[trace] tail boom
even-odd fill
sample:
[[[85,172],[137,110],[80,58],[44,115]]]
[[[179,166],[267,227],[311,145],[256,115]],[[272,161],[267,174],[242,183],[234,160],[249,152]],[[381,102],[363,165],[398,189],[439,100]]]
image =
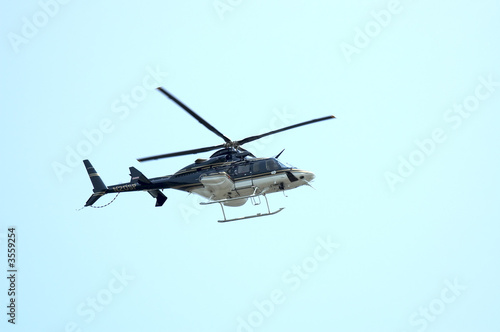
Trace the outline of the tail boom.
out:
[[[168,198],[159,190],[163,188],[155,184],[148,178],[134,167],[130,167],[131,182],[114,185],[107,187],[104,183],[95,169],[89,161],[90,160],[83,160],[84,164],[87,170],[88,174],[93,186],[93,193],[84,206],[91,206],[102,196],[109,193],[114,193],[134,191],[147,191],[152,197],[156,199],[156,207],[162,206]]]

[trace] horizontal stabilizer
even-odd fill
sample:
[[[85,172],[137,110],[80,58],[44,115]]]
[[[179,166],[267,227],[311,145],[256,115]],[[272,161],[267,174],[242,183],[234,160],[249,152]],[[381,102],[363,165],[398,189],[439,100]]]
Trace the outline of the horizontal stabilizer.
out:
[[[164,204],[167,199],[167,198],[160,190],[156,189],[152,190],[148,190],[148,192],[152,197],[156,198],[156,202],[155,207],[160,207]]]
[[[104,195],[104,193],[94,193],[87,201],[85,205],[86,207],[88,206],[92,206],[100,197]]]

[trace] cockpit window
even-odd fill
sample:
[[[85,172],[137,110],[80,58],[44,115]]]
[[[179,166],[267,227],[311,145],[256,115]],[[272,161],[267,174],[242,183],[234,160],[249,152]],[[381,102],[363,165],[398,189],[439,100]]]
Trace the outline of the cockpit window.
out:
[[[253,172],[254,174],[259,173],[269,172],[285,168],[289,168],[278,161],[279,160],[273,159],[268,159],[264,160],[258,161],[253,164]]]
[[[281,168],[279,164],[276,160],[272,159],[270,159],[266,161],[266,167],[268,171],[277,170]]]

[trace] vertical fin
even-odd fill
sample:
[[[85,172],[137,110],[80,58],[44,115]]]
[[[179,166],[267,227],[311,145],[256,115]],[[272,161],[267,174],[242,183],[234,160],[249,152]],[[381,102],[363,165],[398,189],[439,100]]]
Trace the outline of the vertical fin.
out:
[[[89,160],[84,160],[83,162],[85,166],[93,186],[93,190],[94,194],[88,199],[85,205],[86,206],[90,206],[94,204],[99,198],[107,193],[107,188],[105,184],[103,182],[99,175],[95,170],[91,163],[90,164]]]
[[[106,186],[103,182],[99,175],[89,161],[90,160],[83,160],[84,164],[86,168],[91,181],[94,189],[94,193],[102,192],[106,191],[107,187]]]

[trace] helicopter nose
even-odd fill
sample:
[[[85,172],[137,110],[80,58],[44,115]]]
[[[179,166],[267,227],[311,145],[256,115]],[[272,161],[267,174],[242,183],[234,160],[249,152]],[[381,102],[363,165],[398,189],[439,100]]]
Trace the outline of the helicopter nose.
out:
[[[305,182],[310,182],[315,178],[315,174],[313,172],[307,171],[300,171],[297,177]]]
[[[312,182],[310,181],[314,180],[315,176],[316,175],[312,172],[307,172],[305,176],[305,180],[308,182]]]
[[[315,175],[315,174],[311,172],[310,175],[310,180],[307,181],[311,181],[314,180],[316,176]]]

